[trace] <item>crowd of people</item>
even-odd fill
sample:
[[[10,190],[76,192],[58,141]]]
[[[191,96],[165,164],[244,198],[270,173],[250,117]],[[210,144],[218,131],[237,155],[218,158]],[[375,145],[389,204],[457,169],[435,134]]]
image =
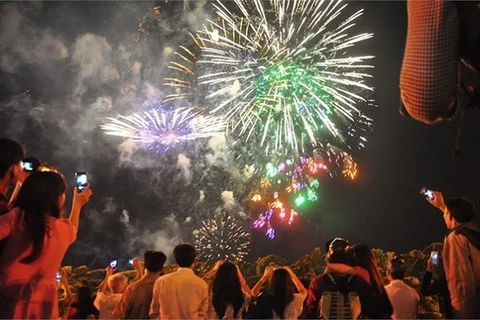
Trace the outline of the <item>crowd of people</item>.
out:
[[[62,174],[52,171],[25,170],[21,165],[26,151],[17,141],[0,137],[0,319],[60,319],[59,309],[62,305],[64,319],[231,319],[254,318],[260,319],[337,318],[408,319],[417,318],[420,295],[403,281],[406,269],[404,261],[399,258],[392,259],[387,266],[387,285],[369,246],[359,244],[351,246],[346,239],[335,238],[325,244],[327,266],[324,272],[313,279],[307,288],[288,266],[268,266],[257,283],[251,289],[239,268],[232,262],[219,261],[202,279],[194,273],[197,251],[190,244],[178,244],[173,251],[173,257],[178,267],[177,271],[167,274],[161,273],[168,257],[162,252],[149,250],[144,253],[143,265],[137,258],[132,261],[137,275],[135,281],[129,284],[127,278],[113,266],[107,267],[105,277],[93,298],[90,288],[81,287],[72,295],[66,277],[62,275],[60,281],[65,289],[65,297],[59,301],[56,276],[68,247],[75,241],[79,226],[81,210],[93,194],[89,184],[83,191],[74,187],[71,213],[68,218],[63,218],[67,186]],[[440,267],[430,258],[422,283],[421,294],[427,296],[438,294],[443,298],[442,310],[445,318],[480,318],[480,226],[474,222],[475,208],[472,202],[464,198],[455,198],[445,201],[441,192],[434,191],[428,201],[442,212],[448,233],[445,238]],[[15,190],[7,197],[9,188]],[[445,269],[438,274],[435,269]]]

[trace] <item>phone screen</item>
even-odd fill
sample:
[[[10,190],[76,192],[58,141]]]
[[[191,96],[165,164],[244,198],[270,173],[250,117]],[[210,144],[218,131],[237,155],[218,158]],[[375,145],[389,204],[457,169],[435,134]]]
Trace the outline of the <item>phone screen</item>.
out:
[[[84,190],[87,186],[87,173],[85,172],[77,172],[76,175],[76,182],[77,188],[79,191],[80,192]]]
[[[132,265],[133,265],[133,259],[129,259],[129,264]]]
[[[432,251],[431,254],[432,263],[435,265],[438,265],[438,251]]]
[[[116,268],[117,266],[117,260],[112,260],[110,263],[110,267],[112,268]]]
[[[22,161],[21,164],[23,170],[31,172],[32,170],[33,172],[33,163],[31,162],[26,162]]]
[[[422,188],[421,193],[429,200],[433,200],[434,198],[434,196],[433,191],[425,188]]]

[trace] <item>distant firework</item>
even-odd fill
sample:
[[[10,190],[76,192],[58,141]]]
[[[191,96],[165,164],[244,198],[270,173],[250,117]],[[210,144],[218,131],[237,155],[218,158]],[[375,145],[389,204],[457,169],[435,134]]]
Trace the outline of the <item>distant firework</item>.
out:
[[[212,264],[219,260],[243,261],[248,254],[250,241],[250,233],[241,221],[234,217],[225,213],[222,213],[209,220],[203,221],[202,225],[195,235],[195,246],[199,253],[199,260]]]
[[[111,135],[129,138],[139,142],[147,144],[148,149],[157,152],[164,152],[181,144],[188,140],[200,138],[206,138],[218,135],[223,135],[225,131],[225,125],[219,118],[210,116],[204,117],[194,113],[189,108],[165,109],[161,107],[157,107],[141,114],[134,113],[128,116],[121,115],[116,118],[106,118],[112,122],[101,126],[106,135]]]

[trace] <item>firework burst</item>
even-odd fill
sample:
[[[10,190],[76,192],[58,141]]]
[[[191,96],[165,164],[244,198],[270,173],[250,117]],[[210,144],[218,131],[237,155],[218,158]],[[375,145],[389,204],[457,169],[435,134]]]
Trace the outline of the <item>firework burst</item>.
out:
[[[265,155],[272,157],[296,156],[307,153],[333,139],[346,150],[352,147],[348,142],[349,128],[355,123],[357,114],[361,114],[358,104],[369,104],[364,97],[373,90],[364,81],[371,76],[363,71],[373,67],[365,63],[374,56],[349,56],[346,50],[359,42],[372,38],[372,34],[348,35],[356,19],[362,15],[362,10],[342,19],[346,5],[338,1],[297,0],[290,1],[276,0],[265,1],[256,0],[234,0],[236,15],[218,0],[214,5],[217,17],[194,36],[198,51],[183,48],[177,52],[178,61],[172,62],[171,68],[182,73],[183,77],[169,78],[166,84],[177,89],[168,99],[184,98],[189,96],[188,91],[197,85],[205,89],[205,103],[202,107],[214,114],[221,114],[229,124],[229,129],[242,143],[261,147]]]
[[[169,109],[158,107],[145,112],[141,114],[134,113],[128,116],[121,115],[116,118],[107,118],[111,122],[101,126],[106,135],[113,135],[132,139],[147,144],[148,150],[154,150],[156,153],[167,150],[185,142],[185,141],[200,138],[206,138],[224,134],[225,130],[225,124],[219,118],[210,116],[204,117],[194,113],[188,108]]]
[[[214,263],[219,260],[243,261],[249,252],[250,236],[249,232],[242,222],[233,216],[223,213],[209,220],[203,221],[200,229],[195,232],[195,246],[199,253],[199,259],[208,263]]]

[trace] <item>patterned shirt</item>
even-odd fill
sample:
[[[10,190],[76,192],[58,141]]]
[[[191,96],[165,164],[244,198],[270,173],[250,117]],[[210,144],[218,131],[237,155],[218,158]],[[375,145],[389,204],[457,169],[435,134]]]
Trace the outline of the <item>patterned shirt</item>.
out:
[[[401,100],[405,109],[410,116],[422,122],[429,123],[437,122],[453,116],[457,106],[457,101],[459,74],[459,66],[460,20],[456,5],[451,1],[421,1],[409,0],[407,4],[408,16],[408,30],[405,51],[400,80],[400,88]]]

